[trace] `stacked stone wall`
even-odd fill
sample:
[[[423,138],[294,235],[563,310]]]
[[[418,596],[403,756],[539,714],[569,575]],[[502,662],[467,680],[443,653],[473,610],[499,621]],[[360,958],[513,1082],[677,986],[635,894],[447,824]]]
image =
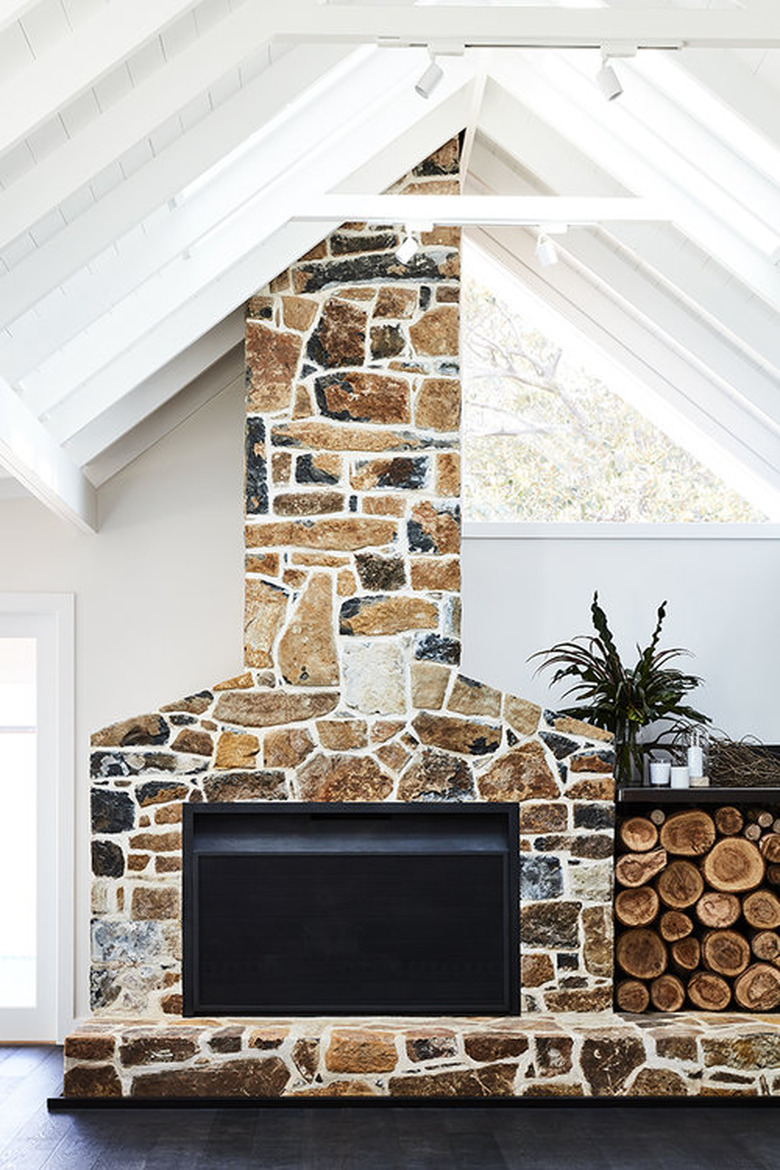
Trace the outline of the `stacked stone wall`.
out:
[[[611,749],[606,735],[460,674],[460,533],[459,232],[449,227],[423,233],[419,251],[407,266],[395,258],[402,228],[347,223],[247,303],[245,663],[236,677],[95,734],[92,755],[93,906],[92,1001],[96,1014],[152,1019],[181,1013],[181,804],[186,801],[407,801],[420,800],[519,801],[520,807],[522,980],[523,1011],[587,1011],[609,1008],[612,994],[611,906],[614,796]],[[454,141],[423,162],[399,187],[406,191],[457,192],[458,152]]]

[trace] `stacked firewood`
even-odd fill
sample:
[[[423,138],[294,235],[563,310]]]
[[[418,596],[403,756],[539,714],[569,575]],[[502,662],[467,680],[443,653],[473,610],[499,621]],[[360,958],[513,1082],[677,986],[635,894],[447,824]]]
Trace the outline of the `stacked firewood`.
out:
[[[691,809],[667,815],[659,808],[648,815],[629,815],[618,826],[617,888],[615,897],[617,982],[616,1001],[619,1010],[638,1013],[650,1009],[667,1012],[689,1008],[718,1011],[730,1006],[757,1012],[773,1011],[780,1006],[780,819],[768,810],[723,806],[711,811]]]

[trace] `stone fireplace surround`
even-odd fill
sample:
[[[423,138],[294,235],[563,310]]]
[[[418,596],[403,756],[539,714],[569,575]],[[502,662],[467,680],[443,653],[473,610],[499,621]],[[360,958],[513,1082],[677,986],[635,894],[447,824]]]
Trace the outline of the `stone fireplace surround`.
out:
[[[770,1022],[741,1017],[625,1017],[612,1013],[612,876],[614,796],[608,735],[460,675],[460,536],[459,231],[435,227],[407,267],[395,260],[400,228],[350,223],[343,226],[247,302],[245,663],[241,673],[149,713],[114,724],[92,736],[92,1017],[65,1040],[66,1098],[478,1097],[761,1093],[775,1091],[780,1070],[780,1029]],[[492,1019],[202,1019],[181,1017],[181,811],[183,802],[268,801],[518,801],[520,817],[521,1016]],[[452,140],[421,164],[395,188],[409,193],[458,191],[458,142]]]

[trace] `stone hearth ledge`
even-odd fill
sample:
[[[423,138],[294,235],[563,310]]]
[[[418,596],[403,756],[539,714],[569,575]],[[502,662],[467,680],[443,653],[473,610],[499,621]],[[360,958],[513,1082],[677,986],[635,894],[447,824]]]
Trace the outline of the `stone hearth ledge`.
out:
[[[775,1017],[686,1013],[640,1017],[605,1012],[490,1018],[291,1018],[275,1020],[172,1018],[163,1023],[96,1019],[85,1022],[66,1040],[64,1097],[155,1099],[183,1097],[261,1098],[478,1098],[766,1096],[780,1092],[780,1024]]]

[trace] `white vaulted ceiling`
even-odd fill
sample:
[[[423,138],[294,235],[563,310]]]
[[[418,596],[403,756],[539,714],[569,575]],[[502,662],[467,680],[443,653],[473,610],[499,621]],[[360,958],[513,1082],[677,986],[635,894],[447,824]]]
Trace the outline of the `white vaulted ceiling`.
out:
[[[242,373],[242,303],[337,224],[294,217],[326,193],[379,193],[449,137],[465,128],[466,192],[484,195],[639,196],[667,207],[669,220],[574,227],[558,239],[561,263],[541,271],[535,261],[533,228],[489,225],[472,230],[479,243],[544,295],[654,393],[666,397],[721,451],[780,495],[780,128],[780,15],[771,0],[643,5],[627,2],[441,8],[437,5],[361,7],[291,3],[281,12],[267,0],[0,0],[0,442],[0,498],[20,485],[87,530],[96,528],[96,488]],[[593,42],[685,45],[679,49],[646,49],[618,63],[625,93],[608,104],[593,83],[601,54]],[[431,39],[466,41],[466,53],[442,58],[445,78],[427,102],[413,92]]]

